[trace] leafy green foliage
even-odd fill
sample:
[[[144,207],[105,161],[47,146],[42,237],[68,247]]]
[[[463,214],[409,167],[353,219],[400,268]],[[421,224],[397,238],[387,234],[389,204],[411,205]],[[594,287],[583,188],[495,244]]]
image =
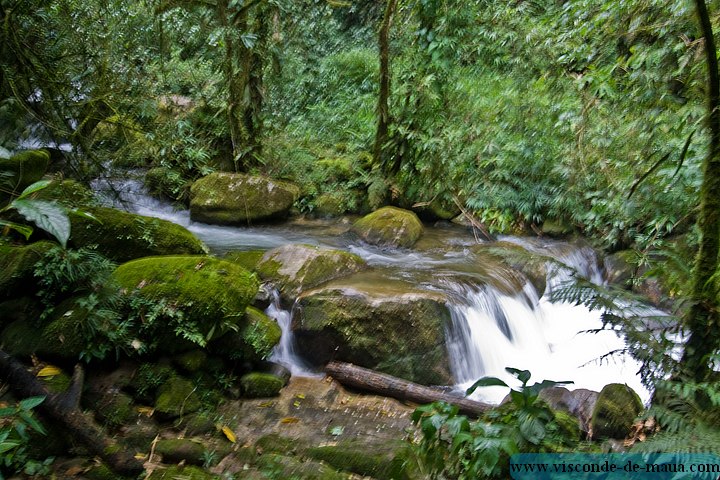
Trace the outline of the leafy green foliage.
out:
[[[53,460],[52,458],[42,461],[31,459],[29,455],[30,432],[33,431],[46,436],[45,428],[35,419],[32,410],[44,401],[46,397],[31,397],[20,401],[17,404],[0,408],[0,480],[5,480],[3,474],[13,475],[23,473],[29,475],[48,474],[48,466]]]
[[[508,372],[516,376],[521,383],[521,387],[510,391],[511,402],[491,410],[478,420],[472,421],[458,413],[458,408],[442,402],[438,402],[420,407],[413,413],[412,420],[421,430],[422,438],[416,452],[432,478],[454,478],[461,479],[484,478],[507,478],[509,457],[515,453],[552,452],[573,447],[578,441],[577,431],[570,431],[557,419],[557,414],[538,398],[540,392],[545,388],[568,383],[547,380],[528,385],[531,374],[526,370],[507,368]],[[468,388],[468,394],[483,386],[507,386],[506,382],[494,377],[484,377]]]

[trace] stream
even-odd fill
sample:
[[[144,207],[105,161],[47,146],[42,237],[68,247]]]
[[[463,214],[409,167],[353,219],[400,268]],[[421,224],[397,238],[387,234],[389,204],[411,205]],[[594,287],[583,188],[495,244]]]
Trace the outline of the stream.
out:
[[[636,390],[646,404],[651,394],[642,386],[638,372],[641,364],[626,354],[599,359],[609,352],[620,350],[626,345],[621,335],[612,330],[589,333],[602,327],[601,312],[566,303],[553,303],[548,298],[549,293],[569,278],[569,269],[596,284],[603,284],[603,273],[593,250],[586,246],[534,238],[503,237],[499,240],[513,243],[531,252],[542,254],[566,265],[570,269],[549,268],[545,293],[541,296],[529,281],[519,282],[505,271],[484,268],[470,247],[478,243],[467,228],[448,224],[426,225],[425,233],[413,250],[379,248],[365,244],[348,231],[351,225],[348,220],[309,220],[299,219],[276,225],[244,227],[215,226],[190,221],[190,212],[148,196],[140,181],[131,178],[119,180],[97,180],[94,186],[101,195],[111,184],[120,197],[104,195],[109,204],[138,214],[165,219],[186,227],[204,242],[218,256],[237,250],[271,249],[291,242],[325,246],[351,252],[360,256],[373,268],[371,273],[351,281],[381,283],[403,282],[417,288],[445,294],[452,321],[446,328],[447,346],[456,387],[465,388],[483,376],[497,376],[513,386],[519,384],[505,372],[505,366],[530,370],[533,376],[530,383],[543,380],[572,381],[569,389],[584,388],[599,391],[608,383],[625,383]],[[282,328],[283,336],[271,359],[287,365],[294,375],[313,375],[294,344],[290,327],[292,315],[281,307],[277,297],[266,311]],[[475,392],[476,399],[497,403],[508,393],[505,387],[488,387]]]

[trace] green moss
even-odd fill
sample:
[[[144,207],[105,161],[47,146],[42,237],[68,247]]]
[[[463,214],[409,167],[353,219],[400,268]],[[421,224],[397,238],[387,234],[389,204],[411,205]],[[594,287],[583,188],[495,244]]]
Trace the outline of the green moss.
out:
[[[70,387],[71,383],[71,377],[63,372],[60,372],[59,374],[47,377],[41,377],[42,382],[50,393],[63,393]]]
[[[34,275],[35,265],[50,250],[56,245],[51,242],[43,241],[20,247],[0,245],[0,300],[33,295],[39,289]]]
[[[152,475],[152,480],[176,480],[180,479],[185,480],[219,480],[221,477],[209,473],[201,468],[194,466],[172,466],[162,470],[155,470]]]
[[[179,201],[186,205],[189,202],[190,188],[191,183],[175,170],[163,167],[157,167],[147,171],[145,175],[145,184],[152,195],[163,198]]]
[[[273,433],[261,437],[256,441],[255,446],[258,450],[264,453],[277,453],[292,454],[304,450],[305,444],[301,439],[290,438],[281,436],[277,434]]]
[[[201,350],[193,350],[179,355],[174,358],[174,361],[178,367],[188,373],[195,373],[201,370],[207,361],[207,354]]]
[[[563,237],[572,234],[574,230],[572,224],[563,219],[557,220],[547,219],[549,220],[545,220],[542,226],[542,233],[549,236],[554,237]]]
[[[36,298],[28,297],[22,297],[0,302],[0,332],[3,327],[15,321],[20,321],[29,324],[38,324],[40,315],[42,314],[43,309]]]
[[[338,472],[323,463],[311,461],[304,461],[291,457],[274,454],[262,455],[257,461],[258,466],[261,472],[265,473],[269,478],[288,479],[321,480],[347,480],[348,476]]]
[[[315,201],[315,209],[313,213],[321,217],[338,217],[353,209],[348,204],[347,199],[343,192],[330,192],[321,194]]]
[[[272,349],[279,343],[282,333],[279,327],[275,321],[256,308],[248,307],[246,311],[246,320],[244,325],[240,332],[245,344],[252,349],[245,349],[245,359],[265,359],[270,354]]]
[[[186,431],[187,435],[193,436],[194,435],[203,435],[215,431],[216,427],[215,426],[214,416],[207,412],[201,411],[200,412],[192,414],[184,418],[180,425],[180,427]]]
[[[283,379],[271,374],[254,372],[245,375],[240,378],[240,383],[243,390],[243,393],[246,398],[261,398],[277,396],[285,383]]]
[[[190,204],[191,216],[193,220],[216,224],[246,224],[252,221],[272,219],[284,216],[297,198],[299,194],[298,187],[289,183],[256,176],[216,172],[198,180],[191,186],[191,200]]]
[[[608,438],[614,438],[621,439],[627,436],[635,419],[639,415],[643,408],[642,402],[636,392],[626,385],[622,384],[609,384],[602,389],[594,406],[591,422],[592,436],[597,439]]]
[[[405,448],[404,442],[398,442],[394,444],[386,444],[381,448],[373,448],[362,442],[343,442],[334,446],[325,446],[310,448],[305,451],[305,455],[316,460],[322,461],[339,470],[343,470],[365,476],[381,479],[394,479],[399,480],[406,477],[402,472],[401,466],[395,460],[395,451]]]
[[[90,189],[78,182],[73,180],[54,180],[45,188],[34,194],[34,197],[41,200],[51,201],[55,200],[66,206],[84,209],[86,207],[97,206],[98,202],[94,194]]]
[[[9,198],[7,191],[18,194],[28,186],[41,179],[47,170],[50,159],[48,152],[44,150],[27,150],[19,153],[7,159],[0,158],[0,172],[6,173],[10,173],[10,178],[4,181],[0,192],[0,199],[5,199]]]
[[[38,334],[37,327],[25,321],[19,320],[11,323],[5,327],[0,335],[0,343],[4,351],[13,356],[21,356],[25,357],[37,352],[42,341]]]
[[[265,280],[270,281],[277,285],[284,296],[294,298],[302,291],[313,288],[331,280],[346,276],[365,268],[366,262],[357,255],[342,251],[323,247],[301,244],[290,244],[268,251],[256,267],[258,274]]]
[[[226,260],[237,264],[245,268],[250,271],[254,271],[257,265],[265,253],[265,250],[249,250],[245,251],[234,251],[227,254],[224,258]]]
[[[89,480],[116,480],[125,478],[129,477],[123,477],[112,471],[108,466],[103,463],[98,464],[96,459],[94,463],[85,471],[83,473],[83,477]]]
[[[201,406],[200,400],[195,392],[195,388],[191,382],[183,378],[177,377],[173,377],[167,381],[158,389],[157,398],[155,404],[155,410],[161,417],[170,418],[175,418],[195,412],[199,410]]]
[[[323,177],[328,183],[332,183],[346,181],[350,179],[355,175],[353,162],[352,159],[344,157],[340,157],[338,158],[330,158],[318,160],[316,164],[319,170],[323,173]]]
[[[148,402],[155,398],[156,390],[169,379],[176,374],[174,370],[169,365],[165,365],[153,363],[144,363],[139,367],[130,384],[130,386],[135,392],[136,397],[143,401]]]
[[[83,209],[98,220],[94,220],[76,215],[71,215],[71,245],[77,248],[96,245],[98,252],[115,261],[122,262],[137,258],[158,255],[183,254],[205,254],[207,250],[203,243],[184,227],[165,220],[138,215],[106,207],[88,207]]]
[[[164,463],[178,463],[183,462],[194,465],[203,465],[203,457],[206,451],[205,446],[198,442],[191,439],[164,439],[157,442],[155,446],[155,451],[161,455]]]
[[[205,339],[210,339],[221,335],[234,325],[240,324],[247,306],[254,298],[259,286],[257,279],[250,272],[235,264],[210,257],[190,256],[169,256],[167,257],[149,257],[128,262],[118,267],[114,273],[114,277],[123,288],[150,302],[164,302],[181,311],[188,325],[194,325]],[[174,335],[174,332],[163,332],[156,329],[155,334]]]
[[[65,359],[77,359],[92,340],[86,337],[83,327],[89,314],[87,309],[78,305],[75,299],[67,299],[54,309],[51,319],[40,335],[42,340],[38,348],[38,353]]]
[[[356,221],[352,228],[363,240],[374,245],[409,248],[413,246],[423,233],[423,225],[413,212],[393,207],[384,207]]]
[[[137,413],[134,407],[133,400],[130,396],[121,392],[109,392],[93,400],[93,407],[99,420],[105,425],[111,427],[117,427],[129,423],[137,417]]]

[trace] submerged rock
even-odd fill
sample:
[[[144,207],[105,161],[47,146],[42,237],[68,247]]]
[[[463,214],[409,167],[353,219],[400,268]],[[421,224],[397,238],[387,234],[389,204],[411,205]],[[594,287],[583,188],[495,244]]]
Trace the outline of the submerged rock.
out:
[[[256,270],[262,278],[275,284],[279,289],[286,301],[291,302],[303,291],[320,285],[334,279],[349,275],[360,270],[366,266],[366,262],[357,255],[342,251],[323,247],[300,244],[295,244],[284,246],[268,251],[256,266]]]
[[[370,244],[387,247],[400,247],[409,248],[413,246],[423,233],[423,226],[416,214],[410,211],[394,207],[384,207],[356,221],[352,230],[359,235],[362,239]]]
[[[247,224],[251,222],[280,218],[286,215],[299,194],[298,187],[290,183],[259,176],[215,172],[196,181],[191,188],[190,213],[193,220],[207,223],[224,225],[239,224]]]
[[[308,292],[300,296],[293,322],[293,328],[300,350],[313,363],[322,364],[332,359],[349,362],[423,384],[448,384],[452,382],[445,342],[445,326],[451,319],[443,297],[435,293],[382,287],[346,287],[332,284],[326,287]]]

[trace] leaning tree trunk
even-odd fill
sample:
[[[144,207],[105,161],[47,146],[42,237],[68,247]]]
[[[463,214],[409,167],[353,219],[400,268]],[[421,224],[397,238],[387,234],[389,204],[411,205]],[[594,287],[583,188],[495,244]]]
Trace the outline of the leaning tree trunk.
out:
[[[698,222],[701,234],[700,247],[697,255],[693,277],[692,304],[685,321],[691,333],[683,356],[683,367],[687,373],[699,381],[705,380],[710,372],[709,363],[710,357],[720,346],[720,308],[714,276],[718,268],[718,257],[720,242],[720,80],[718,69],[717,53],[709,14],[704,0],[695,0],[696,10],[704,42],[708,78],[707,89],[707,121],[710,137],[707,155],[703,163],[703,181],[700,193],[700,212]]]
[[[397,0],[387,0],[386,7],[378,35],[378,41],[380,53],[380,67],[379,92],[377,109],[378,119],[373,152],[373,165],[382,165],[383,161],[383,149],[388,139],[388,134],[389,126],[391,121],[389,107],[390,83],[389,37],[390,28],[393,15],[397,4]]]

